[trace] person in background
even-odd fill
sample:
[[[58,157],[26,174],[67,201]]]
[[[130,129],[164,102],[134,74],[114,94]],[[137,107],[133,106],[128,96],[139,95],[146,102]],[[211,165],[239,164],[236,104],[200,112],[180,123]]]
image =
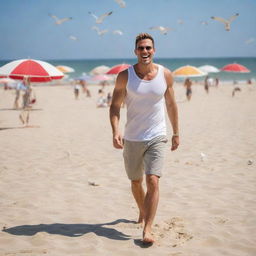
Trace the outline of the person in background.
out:
[[[108,91],[107,98],[107,102],[108,106],[110,106],[112,101],[112,94],[109,92]]]
[[[209,84],[208,79],[209,81],[209,76],[206,76],[204,82],[204,88],[207,94],[209,93]]]
[[[218,89],[219,83],[219,78],[217,76],[215,79],[215,85]]]
[[[22,123],[25,127],[28,126],[30,117],[31,105],[32,104],[36,102],[36,96],[33,88],[30,82],[30,77],[26,77],[26,75],[23,80],[23,83],[25,87],[25,90],[23,96],[23,103],[22,110],[19,116],[20,119]]]
[[[101,89],[99,89],[98,92],[99,97],[98,98],[97,103],[97,107],[99,108],[103,107],[107,107],[108,106],[107,101],[107,97],[106,99],[105,94],[103,90]]]
[[[192,96],[192,82],[190,78],[186,78],[184,84],[184,85],[186,89],[186,96],[188,101],[190,101]]]
[[[15,98],[13,108],[15,109],[19,109],[20,106],[19,103],[20,98],[21,94],[21,90],[25,90],[26,88],[26,87],[23,82],[20,82],[16,84],[15,91]]]
[[[76,100],[78,100],[80,91],[81,88],[80,83],[75,82],[77,83],[74,85],[74,95]]]
[[[89,88],[88,90],[88,86],[86,80],[80,80],[80,84],[82,88],[84,94],[85,93],[86,93],[86,97],[91,97],[91,94]]]

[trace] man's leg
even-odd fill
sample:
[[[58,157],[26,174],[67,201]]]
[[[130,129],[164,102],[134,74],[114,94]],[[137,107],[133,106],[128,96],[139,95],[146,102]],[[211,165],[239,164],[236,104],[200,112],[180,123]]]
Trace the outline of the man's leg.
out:
[[[143,178],[142,178],[138,180],[132,180],[131,182],[131,186],[132,192],[136,202],[139,209],[139,214],[138,223],[142,223],[144,219],[144,205],[145,193],[142,184]]]
[[[159,198],[159,177],[155,175],[146,175],[146,179],[147,191],[144,202],[144,212],[145,218],[144,216],[145,221],[145,225],[143,231],[143,242],[146,243],[153,243],[154,241],[153,237],[151,233],[151,229],[156,212],[158,204]]]

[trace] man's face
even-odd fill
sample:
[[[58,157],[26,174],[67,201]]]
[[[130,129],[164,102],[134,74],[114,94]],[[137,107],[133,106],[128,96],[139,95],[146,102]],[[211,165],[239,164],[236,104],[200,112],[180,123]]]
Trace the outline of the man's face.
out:
[[[135,53],[138,59],[138,62],[142,64],[148,64],[152,63],[153,58],[155,51],[152,41],[149,39],[142,39],[144,40],[140,40],[137,44],[137,46],[135,50]]]

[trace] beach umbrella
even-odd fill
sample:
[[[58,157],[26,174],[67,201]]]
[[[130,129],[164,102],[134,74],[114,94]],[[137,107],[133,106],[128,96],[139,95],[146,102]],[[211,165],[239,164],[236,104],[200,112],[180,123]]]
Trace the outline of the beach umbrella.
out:
[[[0,78],[0,84],[7,84],[16,83],[16,81],[10,78]]]
[[[99,66],[98,66],[91,70],[90,73],[92,75],[99,75],[104,74],[110,70],[110,67],[103,65]]]
[[[90,80],[95,81],[106,81],[111,79],[111,77],[107,75],[96,75],[90,78],[92,79]]]
[[[204,76],[207,74],[203,72],[198,68],[193,66],[187,65],[185,66],[183,66],[179,68],[172,72],[172,73],[174,76],[175,77],[185,78],[186,77],[199,77]]]
[[[17,80],[23,80],[24,77],[30,77],[30,81],[33,82],[47,82],[55,79],[59,79],[63,78],[64,74],[55,67],[52,65],[46,62],[38,60],[28,59],[19,59],[21,60],[16,60],[8,63],[1,67],[0,70],[0,75],[4,76],[8,76],[10,78]]]
[[[132,65],[126,64],[120,64],[115,66],[114,66],[107,72],[105,73],[108,74],[117,74],[124,70],[125,70],[131,66]]]
[[[199,67],[198,67],[202,72],[207,73],[216,73],[220,72],[220,70],[214,66],[208,65],[204,65]]]
[[[234,64],[229,64],[221,68],[221,70],[227,72],[242,73],[248,73],[251,71],[248,68],[242,65],[237,63],[232,63]]]
[[[91,79],[91,76],[90,76],[85,73],[83,73],[82,76],[81,76],[77,78],[74,79],[77,80],[87,81]]]
[[[57,68],[57,69],[64,73],[70,73],[75,71],[72,67],[61,65],[55,67]]]
[[[0,86],[1,84],[5,86],[5,89],[14,88],[16,87],[16,81],[12,79],[8,78],[0,78]]]

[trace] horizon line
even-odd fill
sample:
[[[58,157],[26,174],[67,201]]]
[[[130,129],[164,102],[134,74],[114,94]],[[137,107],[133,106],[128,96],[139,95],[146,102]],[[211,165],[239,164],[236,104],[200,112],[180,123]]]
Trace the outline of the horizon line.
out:
[[[156,57],[153,59],[219,59],[236,58],[256,58],[256,56],[219,56],[217,57]],[[126,57],[128,58],[56,58],[58,59],[53,58],[49,58],[41,59],[42,60],[61,61],[84,60],[132,60],[136,59],[136,57],[132,58],[130,57]],[[18,60],[17,58],[15,59],[11,58],[9,59],[0,59],[0,61],[9,61]],[[18,58],[21,59],[35,59],[33,58]],[[38,59],[37,57],[36,59]]]

